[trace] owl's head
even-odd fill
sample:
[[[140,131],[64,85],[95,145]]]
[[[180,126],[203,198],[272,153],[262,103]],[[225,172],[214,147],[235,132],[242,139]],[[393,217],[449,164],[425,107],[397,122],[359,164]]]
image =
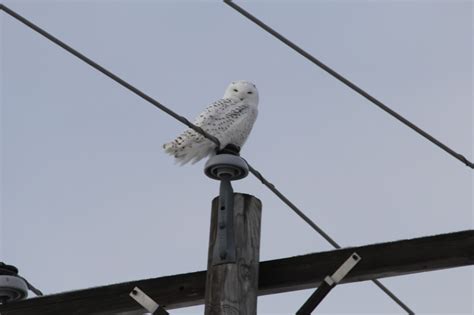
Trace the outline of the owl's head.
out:
[[[239,81],[235,81],[230,84],[225,91],[224,98],[231,98],[240,100],[245,101],[251,105],[257,106],[259,98],[258,93],[256,86],[252,83],[248,81],[241,80]]]

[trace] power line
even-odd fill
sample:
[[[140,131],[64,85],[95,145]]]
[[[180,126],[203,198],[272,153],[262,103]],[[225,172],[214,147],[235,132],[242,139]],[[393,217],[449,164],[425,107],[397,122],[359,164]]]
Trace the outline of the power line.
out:
[[[45,37],[91,66],[102,73],[139,96],[166,113],[207,138],[220,146],[219,140],[215,137],[209,134],[201,128],[193,124],[187,119],[184,117],[179,115],[170,109],[160,103],[137,88],[122,79],[108,70],[98,64],[81,53],[55,37],[4,5],[0,3],[0,9],[4,11],[16,19]]]
[[[3,10],[10,15],[72,54],[118,83],[136,94],[152,104],[159,109],[163,111],[202,135],[220,147],[220,143],[218,139],[205,131],[201,128],[193,124],[187,119],[168,108],[111,72],[55,37],[4,5],[0,3],[0,10]],[[254,168],[247,162],[250,172],[274,193],[298,215],[326,240],[337,249],[342,247],[337,243],[315,223],[308,217],[276,188],[272,183],[265,179],[261,173]],[[408,307],[391,292],[377,280],[373,281],[396,302],[410,314],[415,314]]]
[[[295,205],[278,190],[273,184],[269,182],[256,170],[249,164],[249,169],[252,174],[257,178],[275,194],[299,216],[307,223],[317,232],[329,243],[336,249],[340,249],[341,246],[308,217]],[[376,285],[401,307],[411,315],[415,313],[393,293],[378,280],[371,280]]]
[[[47,32],[12,10],[0,3],[0,8],[29,27],[36,31],[64,49],[85,62],[94,68],[133,92],[163,111],[199,133],[219,146],[220,146],[219,140],[205,131],[201,128],[196,126],[184,117],[179,115],[156,100],[149,96],[111,72],[90,59],[84,55]],[[261,173],[254,168],[246,161],[249,166],[249,171],[273,192],[298,215],[314,229],[325,239],[336,248],[340,248],[340,246],[333,240],[320,228],[279,191],[275,187],[275,186],[263,177]]]
[[[310,61],[315,64],[334,77],[349,87],[392,116],[445,151],[452,156],[462,162],[467,166],[474,169],[474,164],[461,154],[456,152],[449,147],[396,112],[361,88],[319,60],[267,25],[244,9],[231,1],[232,0],[222,0],[228,5],[234,9],[272,35],[297,52]]]
[[[308,217],[295,205],[286,197],[271,183],[258,171],[255,169],[248,163],[250,172],[275,194],[281,200],[287,205],[299,216],[307,223],[317,232],[328,242],[335,248],[338,249],[342,247],[335,241],[323,230]]]

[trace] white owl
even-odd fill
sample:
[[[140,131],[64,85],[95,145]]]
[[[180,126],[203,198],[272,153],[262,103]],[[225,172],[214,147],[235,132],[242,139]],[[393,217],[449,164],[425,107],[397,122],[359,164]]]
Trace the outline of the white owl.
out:
[[[198,116],[194,122],[195,125],[200,127],[205,131],[219,139],[220,143],[219,151],[230,144],[241,148],[245,142],[250,133],[258,113],[258,91],[253,83],[246,81],[235,81],[230,84],[226,90],[223,98],[215,102],[209,106]],[[176,161],[182,165],[191,161],[193,164],[207,156],[215,154],[217,145],[192,129],[188,129],[174,140],[163,145],[165,152],[175,157]]]

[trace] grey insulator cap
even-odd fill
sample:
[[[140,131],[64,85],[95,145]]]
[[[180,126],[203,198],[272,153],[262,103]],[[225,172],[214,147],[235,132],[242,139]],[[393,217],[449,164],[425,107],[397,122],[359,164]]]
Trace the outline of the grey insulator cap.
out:
[[[230,180],[238,180],[246,177],[249,173],[249,169],[247,164],[244,159],[239,156],[228,154],[219,154],[212,157],[206,162],[204,171],[207,176],[213,179],[220,180],[226,178]]]
[[[4,275],[0,275],[0,301],[7,302],[24,299],[28,296],[28,288],[26,282],[22,278],[15,276]]]

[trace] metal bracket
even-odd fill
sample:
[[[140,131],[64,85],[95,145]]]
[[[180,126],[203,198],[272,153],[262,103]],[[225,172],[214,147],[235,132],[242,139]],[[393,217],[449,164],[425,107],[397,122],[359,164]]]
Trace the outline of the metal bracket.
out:
[[[354,252],[332,275],[328,275],[317,289],[304,304],[296,313],[296,315],[310,315],[314,310],[322,301],[327,295],[357,264],[361,259],[361,258],[358,254]]]
[[[233,214],[234,216],[234,197],[233,190],[230,179],[227,177],[222,177],[220,184],[220,191],[218,207],[216,239],[213,251],[213,265],[216,265],[235,262],[236,260],[236,253],[234,235]]]
[[[169,314],[166,310],[147,295],[141,290],[137,287],[135,287],[130,293],[129,295],[139,304],[150,313],[153,315],[169,315]]]
[[[236,259],[236,252],[234,234],[234,224],[233,220],[234,214],[234,195],[231,181],[241,179],[247,176],[249,172],[248,166],[245,160],[238,156],[238,149],[232,148],[236,146],[228,145],[225,150],[210,158],[205,165],[205,174],[211,178],[220,181],[220,190],[217,217],[216,236],[213,248],[211,265],[215,266],[220,264],[235,263]]]
[[[361,258],[358,254],[354,252],[330,277],[332,281],[334,284],[338,284],[355,266],[361,259]],[[327,283],[331,285],[333,284],[329,283]]]

